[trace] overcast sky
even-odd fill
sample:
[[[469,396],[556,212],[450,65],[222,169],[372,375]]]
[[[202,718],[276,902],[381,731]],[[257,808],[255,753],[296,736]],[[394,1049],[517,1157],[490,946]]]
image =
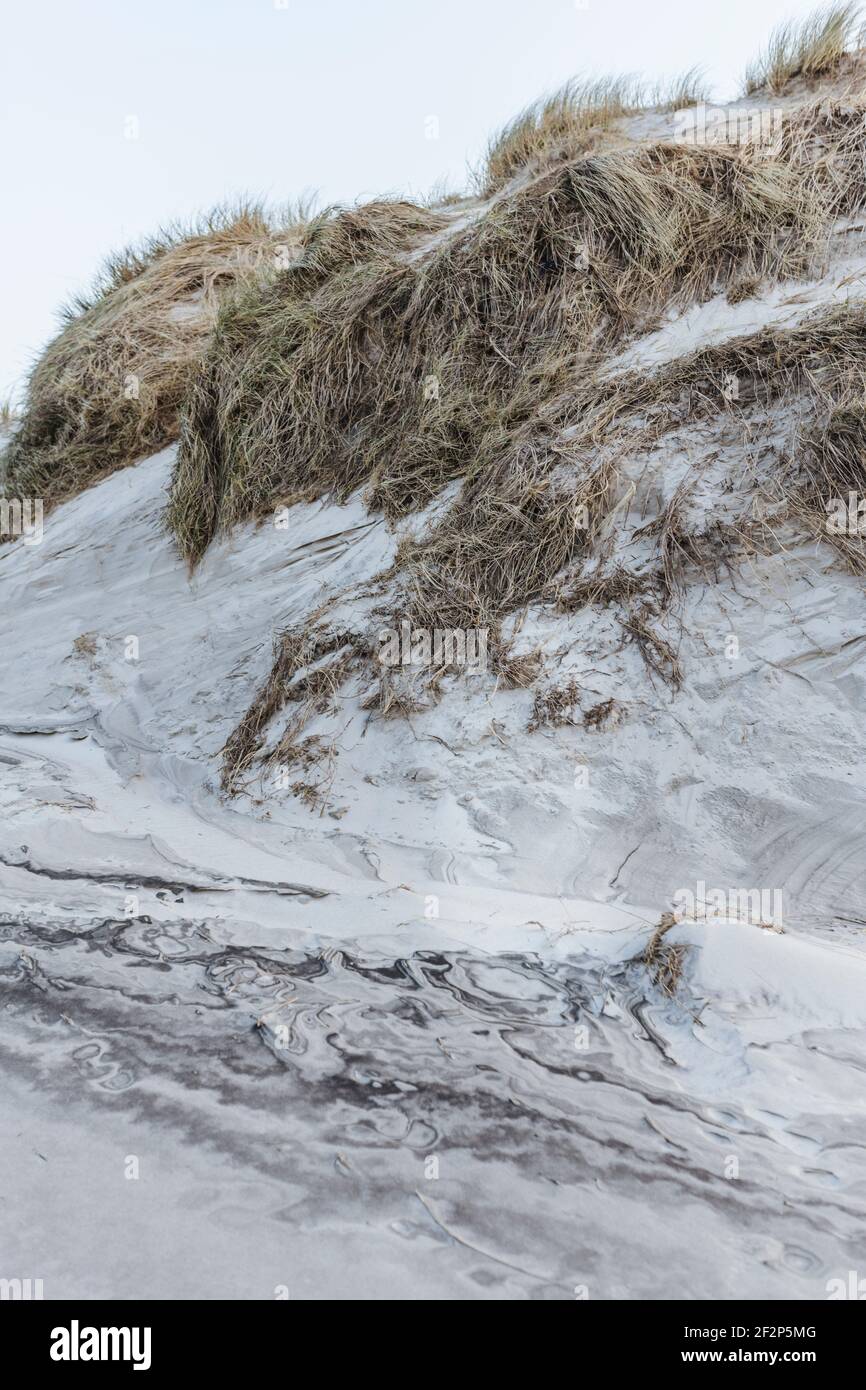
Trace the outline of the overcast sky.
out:
[[[277,203],[314,189],[323,203],[390,193],[421,193],[441,179],[458,190],[491,132],[524,105],[577,73],[639,72],[656,79],[701,63],[719,100],[737,95],[741,71],[779,20],[811,12],[814,0],[421,0],[126,0],[8,0],[4,14],[0,88],[5,214],[0,351],[0,399],[16,386],[55,327],[58,305],[89,283],[104,256],[175,218],[185,219],[239,193],[262,196]]]

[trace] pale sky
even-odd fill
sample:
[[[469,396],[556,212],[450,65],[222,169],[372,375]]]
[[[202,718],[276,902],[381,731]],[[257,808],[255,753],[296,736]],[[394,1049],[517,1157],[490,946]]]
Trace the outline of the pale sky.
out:
[[[0,136],[6,204],[0,332],[0,400],[15,388],[56,326],[59,304],[89,283],[105,255],[178,218],[187,218],[242,193],[279,203],[313,190],[322,204],[388,194],[420,194],[442,179],[455,190],[465,186],[467,165],[478,161],[489,134],[526,104],[575,75],[636,72],[655,79],[701,64],[719,101],[736,96],[741,73],[778,21],[812,12],[815,0],[454,0],[138,0],[7,0],[0,60]]]

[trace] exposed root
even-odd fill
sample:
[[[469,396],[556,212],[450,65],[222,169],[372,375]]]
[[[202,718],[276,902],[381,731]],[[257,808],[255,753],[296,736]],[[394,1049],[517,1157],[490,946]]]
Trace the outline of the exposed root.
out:
[[[277,764],[287,763],[292,759],[298,738],[311,718],[331,708],[337,693],[359,663],[359,640],[355,634],[318,629],[293,628],[283,634],[275,644],[275,659],[270,675],[224,746],[221,784],[224,791],[235,795],[242,787],[243,780],[264,746],[267,729],[272,719],[289,703],[299,703],[301,708],[282,737],[270,760]]]
[[[669,642],[650,626],[650,618],[656,616],[649,605],[644,605],[631,610],[623,624],[624,629],[636,641],[647,667],[675,690],[681,687],[683,680],[683,672],[677,656]]]
[[[429,706],[418,699],[414,692],[394,673],[383,667],[380,677],[372,692],[361,701],[361,709],[375,713],[379,718],[409,718],[414,714],[423,712]]]

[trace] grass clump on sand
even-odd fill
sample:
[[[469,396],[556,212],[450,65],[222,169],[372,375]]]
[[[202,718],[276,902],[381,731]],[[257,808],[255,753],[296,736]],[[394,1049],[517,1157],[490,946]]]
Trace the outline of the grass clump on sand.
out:
[[[708,96],[699,70],[693,69],[667,85],[659,85],[652,89],[631,76],[623,76],[583,80],[573,79],[553,94],[534,103],[516,116],[490,142],[477,182],[481,193],[486,197],[496,192],[522,171],[572,159],[592,149],[599,137],[621,119],[644,110],[667,112],[691,106]]]
[[[606,129],[615,121],[640,109],[642,98],[641,86],[633,77],[616,77],[582,81],[573,79],[553,94],[534,103],[514,117],[489,143],[482,171],[478,178],[479,190],[486,197],[502,187],[519,172],[540,161],[572,158],[588,149],[597,133]]]
[[[665,911],[653,932],[642,957],[642,962],[649,971],[653,982],[667,998],[673,998],[681,980],[688,948],[686,944],[669,944],[664,939],[668,932],[679,924],[675,914]]]
[[[802,21],[784,23],[773,32],[766,48],[747,70],[744,83],[746,95],[765,88],[773,94],[781,94],[788,84],[799,78],[810,81],[836,73],[851,50],[859,41],[858,21],[860,10],[859,4],[844,0],[821,9]]]
[[[80,491],[107,474],[161,448],[177,438],[180,408],[212,332],[219,303],[228,290],[268,274],[295,250],[292,225],[279,227],[257,206],[217,210],[193,229],[172,228],[139,247],[109,259],[90,297],[80,297],[66,309],[64,326],[42,355],[30,376],[21,422],[8,450],[6,490],[54,504]]]
[[[301,260],[269,283],[237,296],[220,314],[213,343],[188,398],[166,520],[187,560],[197,562],[219,529],[285,504],[333,491],[342,498],[364,481],[375,464],[367,450],[384,454],[398,435],[397,420],[401,399],[400,363],[407,350],[399,327],[416,274],[403,258],[422,235],[431,236],[448,225],[448,215],[406,202],[380,202],[317,218],[305,232]],[[420,400],[424,381],[414,383]]]
[[[467,224],[451,225],[453,214],[387,203],[325,216],[307,231],[302,257],[284,275],[227,303],[187,407],[167,518],[186,557],[195,564],[218,531],[287,503],[331,494],[341,500],[365,486],[368,504],[395,518],[424,506],[451,480],[462,485],[436,521],[421,534],[403,539],[386,582],[388,620],[407,617],[417,627],[489,628],[493,671],[508,685],[514,658],[499,632],[505,616],[536,600],[554,598],[558,579],[588,558],[617,486],[616,450],[594,451],[604,429],[614,438],[617,414],[654,406],[673,415],[689,378],[623,377],[614,388],[599,376],[597,356],[669,303],[707,296],[734,274],[791,275],[805,265],[824,228],[819,197],[786,165],[739,150],[662,145],[596,155],[552,169],[503,197]],[[298,671],[296,634],[289,634],[269,679],[225,748],[223,788],[235,792],[263,754],[270,719],[286,704]],[[676,688],[683,677],[675,651],[655,627],[656,609],[633,601],[626,604],[624,633],[641,651],[650,669]],[[659,581],[622,586],[629,600],[662,592],[667,552],[692,556],[671,523],[660,538]],[[382,681],[366,707],[379,715],[416,709],[413,696]],[[368,660],[356,645],[354,659],[336,652],[327,661],[327,690]],[[310,706],[305,704],[288,728],[281,760],[290,762]]]
[[[735,553],[763,547],[762,532],[770,525],[751,516],[691,520],[688,480],[677,486],[654,520],[632,531],[656,542],[642,572],[584,567],[615,505],[618,488],[617,439],[632,452],[658,444],[669,430],[725,412],[753,427],[756,413],[784,399],[796,404],[808,422],[793,457],[780,456],[773,525],[790,523],[836,545],[849,568],[866,573],[866,546],[859,537],[827,535],[827,502],[866,493],[866,309],[839,306],[818,313],[791,330],[767,329],[700,350],[649,373],[643,370],[585,383],[577,395],[572,382],[560,399],[545,398],[541,417],[517,421],[511,441],[498,434],[488,440],[492,452],[430,529],[401,543],[390,571],[376,580],[390,607],[375,609],[375,616],[392,624],[401,616],[420,626],[489,627],[492,670],[507,686],[533,684],[542,667],[533,659],[526,679],[508,679],[514,659],[498,628],[504,616],[535,600],[572,612],[592,603],[617,606],[624,638],[635,643],[650,673],[675,691],[685,679],[677,650],[657,626],[685,586],[687,572],[705,577],[730,564]],[[312,635],[295,629],[279,641],[274,670],[225,748],[223,789],[234,793],[264,750],[270,721],[289,701],[303,701],[269,761],[291,762],[310,714],[330,703],[349,674],[370,675],[372,645],[363,635],[321,630]],[[362,707],[381,714],[409,714],[421,708],[413,692],[392,689],[386,680]],[[569,719],[571,688],[566,702],[554,690],[538,698],[531,722],[533,728]],[[587,727],[602,727],[612,707],[603,705],[583,716]],[[737,402],[726,401],[722,384],[734,373],[740,385]],[[570,440],[562,438],[563,421],[580,422]]]
[[[167,519],[183,554],[194,564],[218,531],[287,503],[331,493],[341,500],[365,485],[368,504],[393,518],[426,505],[450,480],[465,478],[463,509],[479,519],[493,510],[508,518],[538,491],[552,464],[566,457],[543,423],[545,403],[570,382],[591,379],[596,355],[672,301],[704,297],[737,269],[756,274],[792,274],[804,266],[822,224],[816,200],[788,168],[737,149],[658,145],[589,156],[549,171],[490,206],[470,222],[449,226],[455,215],[401,204],[376,204],[321,220],[309,231],[301,260],[267,284],[226,305],[186,410]],[[499,504],[486,495],[501,488]]]
[[[862,364],[866,355],[866,310],[860,303],[817,310],[792,329],[772,326],[683,355],[652,372],[637,370],[612,374],[585,387],[550,408],[549,419],[579,420],[573,436],[576,446],[588,450],[606,440],[630,438],[633,447],[660,439],[663,434],[687,420],[693,421],[713,415],[725,404],[725,382],[735,377],[738,383],[737,408],[757,404],[768,405],[786,395],[794,396],[803,390],[829,388],[850,365]]]
[[[560,727],[574,725],[576,721],[574,715],[581,696],[581,688],[577,681],[573,678],[567,681],[536,692],[533,704],[533,709],[527,726],[528,732],[534,732],[544,727]]]
[[[793,169],[820,201],[828,221],[858,211],[866,200],[866,105],[861,101],[832,101],[824,100],[805,105],[786,115],[772,148],[772,157]]]
[[[470,215],[384,204],[325,216],[308,230],[302,257],[282,275],[226,305],[185,416],[168,518],[187,560],[195,564],[219,531],[293,501],[364,490],[368,505],[396,519],[429,503],[449,481],[460,487],[425,529],[403,538],[385,582],[389,624],[406,617],[417,627],[489,628],[492,670],[507,686],[514,657],[500,631],[507,616],[538,600],[573,609],[587,600],[616,603],[624,637],[638,648],[650,672],[676,690],[684,680],[677,649],[657,625],[690,574],[716,572],[753,539],[750,519],[694,524],[678,495],[653,529],[657,552],[646,574],[610,579],[600,568],[587,586],[583,575],[618,496],[618,455],[649,446],[686,421],[765,407],[785,396],[804,399],[811,410],[842,364],[865,356],[863,311],[835,307],[788,331],[775,327],[679,358],[659,369],[604,374],[601,363],[626,333],[650,327],[661,307],[702,299],[744,276],[794,276],[820,251],[830,217],[864,202],[862,108],[810,108],[775,149],[654,145],[592,155],[552,168]],[[266,718],[237,765],[228,746],[225,787],[231,791],[264,748]],[[815,524],[814,494],[802,477],[789,480],[789,515]],[[380,682],[371,711],[406,714],[414,697]],[[725,381],[739,379],[738,403],[726,400]]]
[[[830,497],[866,494],[866,453],[858,452],[866,435],[863,404],[866,361],[866,310],[842,306],[820,311],[792,330],[767,329],[686,355],[651,373],[641,370],[565,386],[558,398],[548,397],[539,417],[521,423],[508,448],[499,440],[490,463],[466,483],[450,507],[425,535],[402,543],[392,572],[399,610],[420,625],[438,621],[454,627],[491,626],[494,658],[508,659],[498,646],[497,626],[506,615],[534,601],[552,602],[559,610],[574,611],[588,603],[616,604],[623,610],[622,631],[636,643],[649,669],[676,690],[684,681],[676,651],[653,625],[683,589],[687,575],[718,576],[735,555],[761,544],[760,528],[750,515],[695,524],[687,519],[688,485],[678,487],[655,521],[633,532],[656,541],[651,567],[638,575],[619,568],[582,572],[618,493],[617,453],[654,447],[671,429],[724,411],[751,414],[785,398],[797,402],[811,423],[794,462],[779,479],[778,514],[819,529]],[[725,383],[735,376],[740,388],[736,406],[725,400]],[[847,541],[844,557],[851,568],[859,563],[860,544]]]

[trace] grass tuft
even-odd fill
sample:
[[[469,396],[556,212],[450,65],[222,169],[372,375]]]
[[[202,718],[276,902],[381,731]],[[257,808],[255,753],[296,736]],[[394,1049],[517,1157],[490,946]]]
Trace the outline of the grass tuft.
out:
[[[773,32],[766,48],[748,68],[744,80],[744,88],[746,95],[764,89],[775,95],[781,94],[790,83],[799,78],[810,81],[833,74],[838,71],[850,50],[859,40],[859,22],[860,5],[849,0],[842,0],[817,11],[804,21],[784,23]]]
[[[594,137],[622,117],[633,114],[640,109],[643,99],[643,87],[634,77],[622,76],[587,80],[573,79],[553,94],[535,102],[511,120],[489,143],[482,171],[477,180],[480,192],[486,197],[500,189],[518,173],[541,160],[552,161],[573,158],[591,147]]]
[[[22,496],[41,497],[49,506],[70,497],[114,470],[154,452],[178,438],[180,408],[212,332],[220,300],[239,285],[271,275],[294,249],[293,225],[276,225],[257,205],[218,209],[193,228],[170,228],[139,247],[110,258],[90,295],[76,299],[67,309],[62,330],[43,353],[30,376],[20,426],[9,445],[7,486]]]
[[[700,68],[694,68],[670,82],[650,88],[631,75],[591,79],[572,79],[555,93],[532,104],[510,121],[489,143],[481,171],[476,177],[479,193],[488,197],[500,190],[519,173],[547,164],[570,160],[592,149],[600,136],[622,118],[647,110],[670,112],[694,105],[709,96]]]

